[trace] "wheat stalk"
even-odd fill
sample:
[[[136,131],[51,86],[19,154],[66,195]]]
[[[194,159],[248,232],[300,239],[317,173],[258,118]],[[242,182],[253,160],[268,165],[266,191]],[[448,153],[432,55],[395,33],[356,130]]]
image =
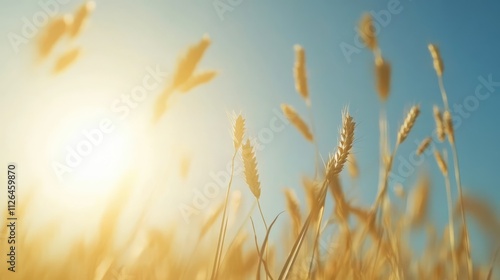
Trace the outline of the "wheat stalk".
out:
[[[190,47],[184,55],[180,58],[173,76],[172,88],[178,88],[187,81],[193,74],[197,66],[203,55],[211,43],[210,39],[208,35],[204,35],[202,39],[196,44]]]
[[[198,74],[194,74],[184,83],[179,86],[178,90],[182,93],[186,93],[193,89],[194,88],[211,81],[217,76],[217,72],[215,71],[205,71],[203,72]]]
[[[364,43],[370,50],[374,51],[378,48],[377,45],[377,39],[375,33],[375,28],[373,24],[373,20],[371,15],[369,13],[365,13],[362,17],[359,23],[359,33]]]
[[[327,164],[327,177],[330,178],[340,173],[343,168],[353,144],[354,139],[354,135],[355,123],[352,117],[351,117],[346,110],[343,114],[343,123],[340,135],[340,140],[335,153],[329,160]]]

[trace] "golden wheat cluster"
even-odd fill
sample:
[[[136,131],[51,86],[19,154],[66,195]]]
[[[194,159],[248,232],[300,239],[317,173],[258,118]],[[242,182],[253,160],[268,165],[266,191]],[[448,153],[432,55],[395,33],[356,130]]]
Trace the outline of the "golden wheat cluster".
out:
[[[428,45],[443,100],[443,110],[436,105],[433,109],[437,135],[435,140],[431,132],[417,149],[417,154],[422,155],[432,147],[438,167],[443,176],[447,195],[448,224],[441,233],[428,216],[431,184],[427,175],[423,174],[415,186],[395,186],[396,197],[389,196],[389,176],[399,146],[404,145],[418,121],[420,107],[415,105],[409,110],[396,135],[388,136],[384,105],[389,98],[391,78],[391,67],[379,47],[371,16],[365,13],[360,22],[361,36],[368,49],[374,54],[374,89],[380,97],[380,179],[378,193],[371,206],[356,205],[346,194],[340,175],[346,167],[354,180],[362,174],[352,151],[355,140],[356,122],[347,109],[343,112],[338,142],[325,164],[320,161],[312,114],[312,97],[308,85],[305,48],[295,45],[295,64],[293,70],[296,90],[304,102],[309,113],[307,121],[289,104],[282,104],[283,114],[306,141],[315,147],[315,175],[303,179],[304,200],[291,187],[283,190],[288,218],[286,233],[277,243],[270,239],[276,220],[286,218],[278,214],[270,221],[265,219],[260,201],[270,186],[260,182],[258,167],[258,157],[245,127],[246,121],[242,114],[234,115],[232,127],[234,152],[231,161],[231,173],[224,200],[214,208],[189,232],[182,231],[183,224],[172,225],[163,230],[143,228],[139,222],[128,235],[127,245],[117,247],[113,242],[117,236],[118,220],[132,196],[133,179],[126,178],[109,202],[99,223],[99,232],[93,237],[82,236],[73,242],[64,258],[51,261],[42,261],[41,256],[54,235],[52,227],[37,233],[37,238],[29,238],[27,228],[21,229],[19,236],[21,267],[15,275],[20,279],[290,279],[492,279],[495,264],[473,262],[466,211],[493,236],[500,236],[500,224],[492,209],[482,202],[462,193],[455,137],[443,81],[444,63],[436,45]],[[155,103],[153,120],[157,122],[167,111],[170,98],[174,92],[185,93],[196,87],[212,80],[217,73],[213,71],[196,72],[198,65],[210,44],[209,36],[204,36],[200,41],[187,49],[177,63],[173,77]],[[77,35],[89,12],[87,3],[76,14],[71,24],[65,18],[57,19],[48,27],[39,48],[45,57],[62,34]],[[255,202],[249,212],[241,214],[239,193],[231,190],[237,159],[242,161],[244,178]],[[416,252],[410,233],[422,229],[428,238],[422,253]],[[22,199],[19,219],[35,215],[27,206],[37,197],[33,194]],[[451,175],[454,175],[458,201],[452,201]],[[128,245],[136,244],[137,240],[143,240],[137,252],[132,253]],[[4,270],[0,270],[0,279],[14,279]],[[264,232],[257,232],[256,222],[262,222]],[[328,204],[334,205],[331,214],[325,211]],[[254,220],[253,213],[258,208],[259,221]],[[450,151],[454,162],[448,162],[447,155]],[[148,205],[141,205],[143,217]],[[391,150],[389,141],[392,136],[395,140]],[[189,176],[186,166],[181,176]],[[458,224],[453,217],[458,215],[461,219]],[[5,226],[0,236],[7,236]],[[251,225],[252,233],[244,229]]]

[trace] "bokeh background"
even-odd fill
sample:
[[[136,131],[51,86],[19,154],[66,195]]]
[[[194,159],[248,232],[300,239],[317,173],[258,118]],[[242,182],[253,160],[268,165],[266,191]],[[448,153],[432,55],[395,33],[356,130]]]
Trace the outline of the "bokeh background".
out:
[[[372,54],[360,43],[356,26],[363,12],[372,12],[379,27],[378,38],[384,57],[392,63],[392,88],[386,106],[392,145],[398,128],[411,105],[420,103],[422,114],[409,138],[399,151],[394,167],[401,168],[419,144],[434,128],[432,105],[442,103],[437,81],[427,46],[430,42],[439,45],[445,65],[444,81],[453,115],[462,121],[455,129],[464,189],[494,204],[496,213],[500,215],[498,178],[500,133],[497,122],[500,99],[500,85],[493,86],[490,95],[484,100],[473,99],[477,86],[482,84],[480,77],[500,82],[499,2],[493,1],[326,1],[179,1],[98,1],[82,33],[75,39],[64,39],[46,59],[37,57],[36,36],[14,45],[10,33],[21,35],[25,21],[44,8],[36,1],[15,2],[2,0],[0,12],[0,117],[2,121],[0,152],[3,164],[15,161],[19,167],[19,186],[21,194],[37,189],[41,199],[32,207],[40,207],[39,218],[29,222],[35,227],[58,217],[61,222],[61,235],[67,236],[96,227],[93,217],[105,203],[111,189],[130,173],[134,174],[138,201],[157,187],[164,189],[148,210],[148,225],[160,227],[172,221],[186,222],[181,214],[182,205],[191,205],[196,192],[223,175],[233,152],[229,114],[240,111],[247,119],[248,135],[259,138],[261,146],[256,153],[262,185],[261,202],[266,218],[270,219],[285,208],[283,187],[292,187],[301,195],[301,177],[314,175],[314,147],[303,139],[291,125],[272,131],[269,123],[280,114],[280,103],[290,103],[302,115],[307,116],[306,107],[295,90],[292,70],[294,61],[293,45],[300,44],[306,49],[307,67],[316,132],[321,156],[325,161],[336,145],[342,110],[347,106],[358,124],[354,148],[360,171],[360,180],[354,183],[346,176],[343,181],[347,193],[361,205],[372,204],[377,191],[379,164],[379,131],[378,122],[380,103],[374,87]],[[219,74],[213,81],[177,98],[160,121],[154,125],[151,121],[154,103],[172,72],[179,53],[207,33],[213,41],[199,68],[216,70]],[[73,172],[59,181],[52,164],[64,161],[67,146],[73,147],[83,138],[81,130],[95,129],[103,118],[111,119],[116,127]],[[421,171],[429,171],[432,180],[431,217],[443,227],[447,220],[445,185],[432,156],[426,156],[424,162],[415,166],[399,182],[409,192]],[[122,121],[111,109],[113,103],[141,83],[148,70],[157,68],[166,73],[164,80]],[[491,243],[482,238],[478,227],[473,225],[471,229],[474,247],[473,256],[488,261]],[[58,55],[73,47],[82,49],[78,58],[62,72],[55,74],[52,69]],[[234,190],[240,190],[247,209],[251,206],[252,197],[240,173],[236,176]],[[56,5],[60,13],[72,13],[82,4],[79,0]],[[225,185],[201,212],[207,211],[224,197]],[[190,172],[184,180],[179,175],[187,165]],[[138,216],[131,203],[129,217]],[[465,114],[459,112],[454,105],[464,106]],[[189,219],[196,220],[201,214],[193,214]],[[306,197],[299,195],[303,205]]]

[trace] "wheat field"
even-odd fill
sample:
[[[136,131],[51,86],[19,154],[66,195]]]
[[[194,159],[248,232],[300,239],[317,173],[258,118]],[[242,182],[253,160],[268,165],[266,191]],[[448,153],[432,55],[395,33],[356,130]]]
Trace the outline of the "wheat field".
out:
[[[305,172],[297,187],[273,186],[265,182],[264,167],[275,168],[265,162],[256,142],[250,113],[230,107],[225,125],[231,133],[217,136],[231,142],[228,153],[219,154],[228,164],[228,179],[218,195],[208,196],[206,207],[176,207],[182,200],[156,175],[153,180],[144,179],[140,164],[106,181],[110,186],[102,197],[94,192],[84,195],[65,190],[54,191],[36,187],[24,188],[22,164],[19,171],[16,240],[16,269],[8,262],[10,229],[4,226],[0,231],[0,250],[2,257],[0,279],[328,279],[500,279],[497,256],[500,228],[495,206],[463,190],[462,163],[468,159],[458,153],[456,132],[448,98],[452,99],[450,80],[444,79],[449,69],[438,44],[421,42],[428,55],[428,72],[435,76],[435,94],[443,101],[425,109],[418,101],[398,110],[404,116],[400,119],[390,119],[388,104],[396,93],[392,91],[396,69],[383,48],[392,38],[377,36],[373,16],[368,12],[360,15],[356,25],[366,52],[374,56],[367,63],[371,72],[372,93],[378,96],[379,104],[371,104],[379,113],[379,121],[356,118],[358,109],[343,103],[343,110],[334,113],[341,122],[324,127],[314,120],[322,115],[314,109],[319,102],[308,71],[309,59],[315,55],[300,44],[290,45],[292,69],[288,72],[296,93],[278,101],[279,116],[290,124],[291,136],[300,139],[314,160],[307,163],[314,172]],[[141,105],[146,117],[136,120],[143,129],[153,132],[143,144],[153,149],[153,157],[164,157],[155,151],[154,133],[169,124],[171,112],[182,105],[182,99],[199,99],[197,90],[202,90],[218,79],[223,80],[223,69],[206,60],[218,42],[208,34],[204,34],[179,51],[168,78],[161,77],[161,86],[152,90],[152,102]],[[88,1],[77,7],[72,13],[55,15],[30,44],[35,52],[27,69],[41,67],[51,82],[59,83],[76,64],[85,62],[85,44],[78,41],[92,23],[93,13],[98,13],[99,3]],[[391,181],[397,159],[410,148],[415,128],[430,119],[432,128],[414,150],[434,171],[421,171],[414,182],[405,186]],[[182,153],[173,163],[158,166],[151,172],[166,173],[180,186],[192,179],[197,154]],[[361,141],[373,141],[379,146],[376,170],[378,179],[369,186],[357,186],[366,171],[358,164],[364,150],[356,148]],[[446,221],[440,224],[432,216],[435,210],[431,210],[432,190],[440,187],[445,194],[438,210]],[[329,143],[330,153],[323,154],[319,143],[324,131],[337,129],[336,143]],[[352,194],[354,188],[363,192],[364,188],[373,188],[376,195],[370,198],[371,203],[361,203]],[[490,252],[475,248],[471,235],[479,230],[488,241]],[[360,124],[377,128],[380,139],[365,139],[358,130]],[[168,196],[176,211],[163,220],[160,197]],[[190,136],[200,149],[211,149],[202,141],[206,136],[201,133]],[[1,200],[0,221],[6,220],[10,213]],[[269,197],[269,188],[280,188],[281,196]],[[95,204],[80,207],[70,206],[87,199]],[[280,201],[286,207],[276,210],[271,201]],[[439,181],[431,179],[431,172],[439,172]],[[106,122],[101,122],[102,136],[106,134]],[[292,147],[289,154],[302,147]],[[293,97],[301,100],[292,105]],[[65,200],[66,194],[76,201]],[[59,165],[57,172],[66,173]],[[178,171],[168,173],[169,167]]]

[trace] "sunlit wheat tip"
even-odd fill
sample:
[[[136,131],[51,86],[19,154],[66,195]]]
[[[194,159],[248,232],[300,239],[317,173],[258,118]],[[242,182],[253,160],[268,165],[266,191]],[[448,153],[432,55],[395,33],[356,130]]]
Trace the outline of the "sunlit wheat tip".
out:
[[[293,189],[286,188],[284,191],[286,200],[286,206],[295,228],[295,229],[297,233],[300,229],[301,219],[301,214],[299,202],[297,197]]]
[[[63,54],[58,58],[54,67],[54,73],[59,73],[63,71],[73,63],[74,63],[76,59],[77,59],[81,52],[79,48],[75,48],[68,51]]]
[[[244,166],[244,173],[246,182],[254,196],[259,199],[261,191],[259,177],[257,169],[257,164],[253,148],[249,140],[248,139],[242,147],[242,155]]]
[[[416,153],[417,155],[421,155],[428,147],[432,141],[432,139],[431,137],[427,137],[422,141],[417,149]]]
[[[283,112],[285,116],[296,128],[304,137],[307,140],[311,142],[313,141],[313,136],[308,126],[305,122],[298,114],[295,110],[294,108],[289,105],[285,104],[282,104],[281,107]]]
[[[418,105],[414,105],[410,110],[407,115],[402,125],[399,130],[397,139],[398,143],[399,144],[403,143],[411,131],[416,121],[416,120],[420,113],[420,110]]]
[[[187,52],[180,59],[177,65],[173,78],[172,87],[177,88],[186,82],[193,74],[198,64],[206,50],[209,46],[211,41],[207,34],[198,42],[198,43],[188,48]]]
[[[444,71],[444,66],[440,53],[439,49],[436,45],[432,44],[430,44],[429,43],[428,48],[433,59],[433,64],[436,72],[438,76],[442,76],[442,75]]]
[[[443,117],[438,107],[438,106],[435,105],[433,108],[433,113],[436,125],[436,131],[437,137],[440,142],[443,142],[445,139],[445,133],[443,121]]]
[[[375,61],[375,67],[376,85],[376,89],[379,95],[379,97],[382,102],[386,101],[389,95],[390,90],[391,76],[391,64],[382,58],[377,58]]]
[[[332,176],[338,175],[343,168],[353,144],[354,139],[354,135],[355,123],[352,117],[351,117],[346,110],[343,115],[343,122],[340,135],[340,139],[338,145],[337,150],[333,156],[331,156],[327,164],[327,174],[328,178],[332,178]]]
[[[236,118],[234,122],[233,129],[233,141],[235,150],[238,150],[243,142],[243,140],[245,132],[245,120],[240,113]]]
[[[449,111],[445,111],[443,114],[443,119],[444,129],[448,138],[450,142],[450,143],[454,144],[455,141],[453,123],[451,114]]]
[[[308,83],[306,69],[306,64],[305,51],[303,47],[299,45],[295,45],[294,50],[295,48],[295,61],[294,70],[295,86],[297,91],[309,105],[309,96]]]
[[[436,149],[434,149],[434,155],[437,163],[443,175],[447,175],[448,174],[448,170],[447,165],[441,153]]]
[[[373,20],[371,15],[369,13],[365,13],[362,17],[359,24],[359,30],[360,36],[362,39],[364,43],[370,50],[374,51],[377,47],[377,40],[375,32],[375,28],[373,24]]]

